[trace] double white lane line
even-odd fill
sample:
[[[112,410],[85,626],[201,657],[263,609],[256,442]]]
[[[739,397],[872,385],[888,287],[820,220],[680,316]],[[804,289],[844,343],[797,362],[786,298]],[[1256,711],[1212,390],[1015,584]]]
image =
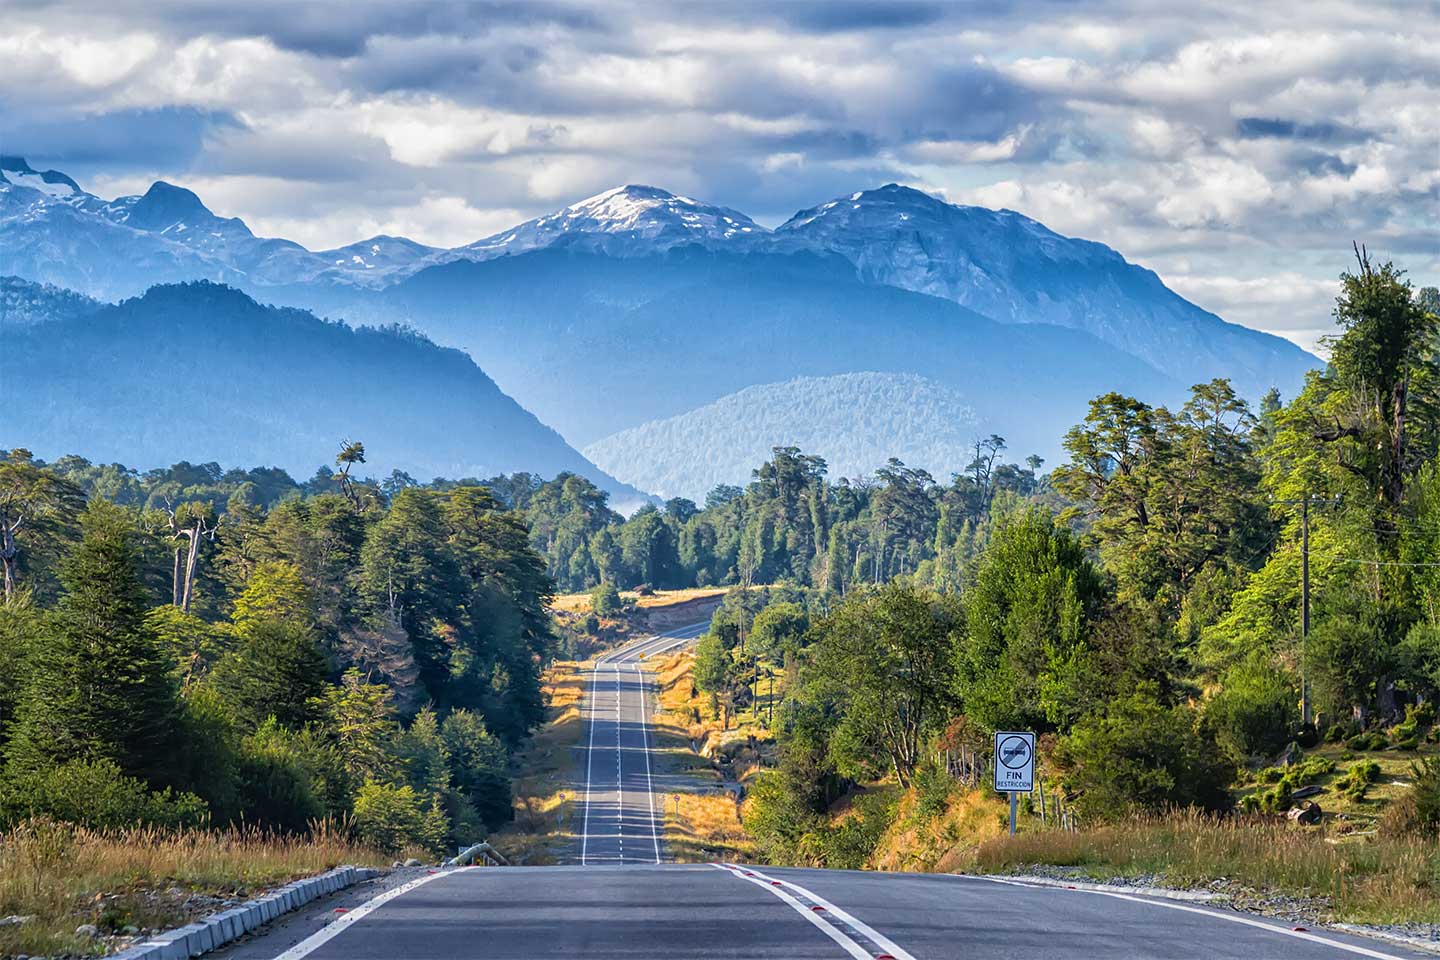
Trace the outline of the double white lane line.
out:
[[[728,872],[734,877],[755,884],[780,899],[833,940],[856,960],[916,960],[913,956],[888,938],[851,914],[810,890],[793,882],[774,878],[754,868],[731,864],[711,864],[716,868]]]

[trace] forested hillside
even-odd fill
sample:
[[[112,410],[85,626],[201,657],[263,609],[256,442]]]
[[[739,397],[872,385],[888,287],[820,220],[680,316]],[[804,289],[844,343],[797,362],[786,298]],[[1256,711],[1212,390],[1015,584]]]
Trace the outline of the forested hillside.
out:
[[[892,456],[909,463],[962,467],[974,456],[973,441],[979,425],[964,393],[912,374],[863,372],[825,377],[807,377],[750,387],[678,416],[649,422],[607,437],[583,448],[585,455],[611,474],[628,476],[637,485],[661,497],[683,496],[699,500],[714,486],[744,479],[753,465],[766,459],[774,445],[795,446],[825,458],[832,477],[861,477]],[[989,389],[978,382],[971,389]]]
[[[409,843],[434,850],[475,839],[511,817],[507,756],[543,714],[539,674],[555,643],[546,606],[553,588],[519,518],[480,486],[455,486],[443,492],[390,486],[390,493],[349,476],[364,451],[353,445],[342,453],[340,478],[324,492],[301,490],[276,470],[220,471],[186,463],[142,476],[72,458],[46,466],[18,448],[0,458],[0,523],[5,593],[0,618],[0,825],[42,813],[94,825],[234,823],[298,831],[323,818],[350,823],[365,842],[390,851]]]
[[[604,474],[502,391],[463,352],[442,348],[407,328],[354,328],[297,310],[262,306],[237,290],[205,282],[160,287],[118,305],[76,310],[78,298],[32,286],[27,295],[12,280],[6,302],[45,304],[46,321],[8,329],[0,363],[6,415],[0,423],[0,443],[26,447],[47,458],[80,451],[93,458],[155,467],[185,458],[281,466],[301,476],[314,469],[328,451],[363,423],[372,463],[385,472],[398,467],[422,476],[484,476],[517,469],[582,473],[632,505],[645,497]]]

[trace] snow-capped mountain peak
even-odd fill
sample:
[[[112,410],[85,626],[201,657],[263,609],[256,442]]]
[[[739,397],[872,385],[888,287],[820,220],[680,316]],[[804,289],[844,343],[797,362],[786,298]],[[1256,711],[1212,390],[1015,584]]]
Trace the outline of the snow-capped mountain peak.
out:
[[[649,254],[689,243],[720,249],[742,248],[770,232],[739,211],[710,204],[652,186],[631,184],[607,190],[551,213],[440,256],[441,260],[463,259],[480,260],[554,246],[575,247],[620,256]]]
[[[85,193],[74,180],[59,171],[35,171],[22,156],[0,156],[0,182],[36,190],[49,197],[58,198],[67,198]]]

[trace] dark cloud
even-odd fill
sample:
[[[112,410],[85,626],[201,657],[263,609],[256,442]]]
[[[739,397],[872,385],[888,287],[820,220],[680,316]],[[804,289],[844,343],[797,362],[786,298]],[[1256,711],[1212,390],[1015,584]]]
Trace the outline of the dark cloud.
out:
[[[1239,136],[1246,138],[1276,138],[1305,141],[1319,141],[1333,143],[1347,143],[1360,142],[1371,136],[1368,132],[1342,124],[1326,122],[1314,123],[1303,123],[1278,118],[1244,117],[1237,120],[1236,129]]]
[[[110,174],[158,168],[187,170],[202,153],[209,137],[218,131],[243,129],[244,124],[234,113],[183,107],[114,111],[96,114],[71,113],[61,117],[31,114],[7,108],[0,111],[0,141],[6,145],[6,152],[24,155],[31,163],[58,166],[71,172],[93,170]]]

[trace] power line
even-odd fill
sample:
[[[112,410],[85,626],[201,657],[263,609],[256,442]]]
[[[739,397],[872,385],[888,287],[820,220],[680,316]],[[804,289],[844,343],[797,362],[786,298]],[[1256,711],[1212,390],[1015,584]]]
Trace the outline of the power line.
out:
[[[1369,560],[1356,558],[1332,557],[1329,561],[1336,562],[1376,566],[1397,567],[1440,567],[1440,562],[1416,562]]]

